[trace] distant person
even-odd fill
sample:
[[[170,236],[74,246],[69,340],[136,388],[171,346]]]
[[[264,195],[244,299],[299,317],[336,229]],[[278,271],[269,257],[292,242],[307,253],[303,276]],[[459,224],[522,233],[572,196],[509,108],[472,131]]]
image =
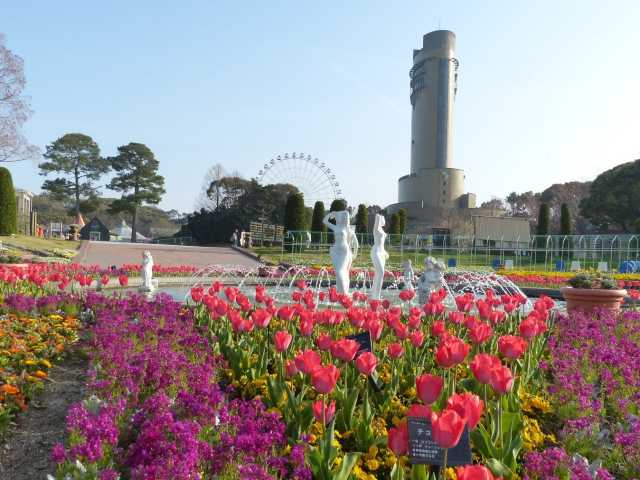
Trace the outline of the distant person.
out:
[[[230,239],[231,244],[235,246],[237,243],[237,235],[236,231],[234,231]]]

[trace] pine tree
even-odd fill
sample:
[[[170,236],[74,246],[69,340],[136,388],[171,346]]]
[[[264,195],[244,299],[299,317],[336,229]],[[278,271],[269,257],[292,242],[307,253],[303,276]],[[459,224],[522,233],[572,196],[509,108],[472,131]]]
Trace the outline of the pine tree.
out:
[[[314,206],[312,218],[311,231],[314,232],[326,232],[326,227],[323,223],[323,219],[325,215],[325,207],[323,201],[317,201]]]
[[[57,178],[43,181],[42,189],[51,193],[54,197],[65,201],[72,206],[76,216],[80,213],[82,201],[86,199],[93,200],[98,192],[98,188],[94,185],[110,168],[109,162],[100,156],[100,150],[96,142],[89,136],[79,133],[71,133],[59,138],[46,147],[46,152],[43,157],[49,161],[39,164],[40,174],[45,176],[51,173],[59,174]]]
[[[305,212],[304,199],[302,193],[292,193],[287,197],[287,201],[285,207],[285,215],[284,226],[286,231],[301,231],[305,229]]]
[[[402,208],[398,211],[399,221],[399,233],[404,235],[406,226],[407,213],[406,209]]]
[[[108,188],[122,193],[121,198],[113,201],[109,208],[110,213],[129,212],[132,216],[131,233],[131,242],[137,242],[137,214],[139,207],[145,204],[158,204],[164,192],[164,177],[158,174],[159,162],[155,157],[153,153],[146,145],[138,143],[131,143],[127,145],[118,147],[118,156],[109,159],[116,174],[109,184]]]
[[[550,206],[546,203],[542,203],[539,209],[536,234],[544,236],[549,234],[550,212]]]
[[[366,234],[368,230],[368,210],[364,204],[359,204],[355,220],[356,226],[356,233]]]
[[[17,209],[15,192],[10,171],[6,168],[0,166],[0,235],[8,235],[17,233]]]
[[[561,208],[561,216],[560,220],[561,228],[561,235],[571,235],[572,231],[570,211],[568,206],[566,203],[562,203]]]

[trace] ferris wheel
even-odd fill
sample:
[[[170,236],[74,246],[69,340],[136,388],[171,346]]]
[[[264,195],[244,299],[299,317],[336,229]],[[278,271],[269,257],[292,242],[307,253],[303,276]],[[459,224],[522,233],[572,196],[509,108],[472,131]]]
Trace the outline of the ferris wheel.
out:
[[[290,184],[296,187],[304,195],[305,206],[314,206],[316,201],[322,201],[328,209],[332,201],[342,197],[342,191],[335,175],[325,163],[309,155],[294,152],[283,154],[269,160],[258,173],[257,180],[261,185],[280,184]]]

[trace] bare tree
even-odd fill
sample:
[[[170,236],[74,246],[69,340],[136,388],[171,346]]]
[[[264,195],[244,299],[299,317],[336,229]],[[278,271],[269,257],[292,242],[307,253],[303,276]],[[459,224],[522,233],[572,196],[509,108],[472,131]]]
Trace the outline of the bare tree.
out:
[[[11,162],[37,158],[39,152],[37,147],[29,143],[22,131],[22,126],[33,113],[29,107],[28,98],[22,95],[26,82],[24,71],[23,59],[6,48],[4,35],[0,33],[0,162]]]
[[[224,177],[226,173],[222,165],[218,163],[210,167],[205,175],[200,192],[195,202],[195,209],[199,211],[200,209],[211,210],[215,210],[219,205],[222,200],[222,195],[219,189],[214,189],[210,192],[211,186]]]

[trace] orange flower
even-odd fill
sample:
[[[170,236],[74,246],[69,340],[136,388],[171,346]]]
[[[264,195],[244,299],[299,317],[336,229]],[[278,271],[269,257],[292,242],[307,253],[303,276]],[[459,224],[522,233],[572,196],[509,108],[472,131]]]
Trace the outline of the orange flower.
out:
[[[41,370],[38,370],[33,374],[37,377],[43,379],[48,377],[47,373]]]
[[[16,387],[12,385],[7,384],[3,384],[5,385],[0,386],[0,392],[1,392],[8,395],[14,395],[18,394],[20,390]]]

